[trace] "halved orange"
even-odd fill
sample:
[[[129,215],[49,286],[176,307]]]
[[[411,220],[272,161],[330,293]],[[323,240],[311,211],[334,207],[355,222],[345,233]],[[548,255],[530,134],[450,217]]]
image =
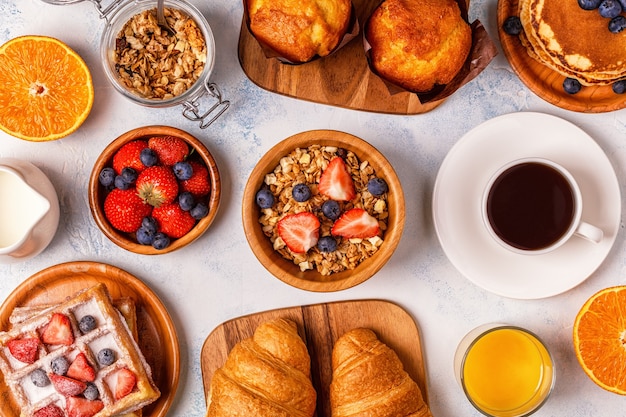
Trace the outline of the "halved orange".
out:
[[[75,131],[86,119],[93,105],[94,92],[91,74],[86,64],[80,56],[63,42],[50,37],[29,35],[15,38],[0,46],[0,129],[13,136],[30,141],[47,141],[62,138]]]
[[[626,396],[626,286],[616,286],[599,291],[586,301],[576,316],[573,332],[573,341],[576,354],[579,362],[586,374],[599,386],[609,391]]]

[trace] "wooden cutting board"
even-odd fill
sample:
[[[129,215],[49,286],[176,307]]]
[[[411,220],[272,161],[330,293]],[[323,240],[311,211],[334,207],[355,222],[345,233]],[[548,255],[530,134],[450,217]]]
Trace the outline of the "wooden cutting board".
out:
[[[254,314],[227,321],[216,328],[206,339],[201,352],[201,367],[206,399],[208,394],[212,377],[215,370],[223,365],[232,347],[241,340],[252,336],[253,332],[261,323],[274,318],[289,318],[298,324],[300,334],[306,342],[311,358],[311,367],[313,384],[318,392],[316,417],[330,417],[329,394],[329,386],[332,378],[331,359],[332,348],[336,340],[347,331],[357,327],[366,327],[372,329],[378,336],[380,340],[395,350],[409,375],[418,383],[427,402],[426,379],[421,342],[418,327],[410,315],[401,307],[393,303],[380,300],[362,300],[320,304],[280,309]]]
[[[332,55],[301,65],[282,64],[276,58],[267,58],[256,39],[250,33],[244,18],[241,28],[238,49],[239,61],[247,77],[260,87],[273,92],[295,98],[352,109],[384,113],[408,115],[429,112],[445,100],[421,104],[416,95],[405,91],[391,95],[383,81],[370,71],[366,60],[361,33]],[[361,27],[375,8],[380,4],[381,0],[352,0]]]

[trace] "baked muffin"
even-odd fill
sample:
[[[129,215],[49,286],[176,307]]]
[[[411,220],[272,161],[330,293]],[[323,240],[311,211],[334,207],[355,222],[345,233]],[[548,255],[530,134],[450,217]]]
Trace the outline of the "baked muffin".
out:
[[[379,76],[403,88],[413,92],[429,92],[437,85],[444,85],[450,82],[463,66],[472,45],[472,37],[471,28],[461,15],[457,0],[386,0],[378,6],[368,20],[365,30],[365,36],[370,46],[370,64]]]
[[[281,56],[292,62],[301,63],[306,62],[317,56],[323,57],[331,53],[339,44],[349,27],[352,8],[351,0],[246,0],[249,19],[249,27],[255,38],[275,51]]]

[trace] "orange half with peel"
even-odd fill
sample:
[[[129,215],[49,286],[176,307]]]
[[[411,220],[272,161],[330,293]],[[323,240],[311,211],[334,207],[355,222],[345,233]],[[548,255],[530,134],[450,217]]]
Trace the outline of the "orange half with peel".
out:
[[[626,286],[617,286],[601,290],[588,299],[576,316],[573,332],[573,343],[578,360],[585,373],[599,386],[609,391],[626,396]]]
[[[91,73],[82,58],[73,50],[64,43],[51,37],[30,35],[15,38],[0,46],[0,129],[13,136],[26,140],[39,142],[59,139],[72,133],[84,122],[92,108],[94,97],[94,91]]]

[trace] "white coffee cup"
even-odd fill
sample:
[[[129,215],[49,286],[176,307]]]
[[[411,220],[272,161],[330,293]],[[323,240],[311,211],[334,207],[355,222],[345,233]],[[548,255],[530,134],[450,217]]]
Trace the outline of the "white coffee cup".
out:
[[[582,220],[583,203],[581,191],[576,181],[570,172],[560,165],[548,159],[531,157],[511,161],[496,171],[490,179],[484,191],[481,203],[484,224],[491,236],[504,247],[514,252],[524,254],[543,254],[557,249],[575,235],[599,244],[603,237],[603,230]]]

